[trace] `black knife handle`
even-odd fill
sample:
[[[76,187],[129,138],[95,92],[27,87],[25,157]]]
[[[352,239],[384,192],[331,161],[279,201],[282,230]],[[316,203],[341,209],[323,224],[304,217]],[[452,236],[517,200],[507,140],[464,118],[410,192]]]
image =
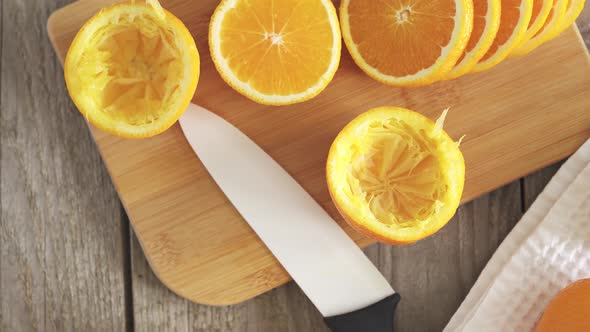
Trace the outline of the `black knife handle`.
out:
[[[334,332],[393,332],[394,313],[397,305],[401,298],[399,294],[396,293],[388,297],[367,307],[348,313],[340,315],[328,317],[324,319],[329,328]]]

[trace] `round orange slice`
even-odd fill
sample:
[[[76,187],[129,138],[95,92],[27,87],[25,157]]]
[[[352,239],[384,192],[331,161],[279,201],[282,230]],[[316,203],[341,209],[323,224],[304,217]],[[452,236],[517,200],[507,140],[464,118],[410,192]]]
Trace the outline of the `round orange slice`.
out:
[[[552,8],[544,24],[540,30],[529,40],[515,49],[512,53],[513,56],[521,56],[529,53],[554,36],[557,31],[558,34],[561,24],[560,24],[565,16],[568,0],[554,0]]]
[[[89,20],[79,31],[73,41],[66,56],[64,67],[64,75],[69,94],[79,110],[91,124],[111,134],[129,138],[141,138],[156,135],[167,129],[177,120],[187,107],[195,92],[199,77],[199,54],[191,34],[181,21],[172,14],[162,8],[156,0],[152,0],[147,3],[121,3],[103,9]]]
[[[529,25],[525,34],[520,41],[519,46],[524,44],[536,35],[538,31],[542,28],[546,21],[551,11],[554,1],[555,0],[533,0],[533,6],[531,19]]]
[[[501,0],[501,20],[498,32],[492,45],[482,59],[472,68],[472,72],[478,72],[489,69],[504,60],[517,46],[526,33],[532,14],[533,0]]]
[[[396,107],[380,107],[362,114],[353,120],[338,134],[329,151],[326,169],[328,188],[334,204],[347,222],[355,229],[372,238],[391,244],[405,244],[415,242],[434,233],[445,225],[454,214],[460,202],[464,184],[465,169],[464,160],[458,145],[442,128],[446,110],[436,123],[416,112]]]
[[[449,73],[446,78],[451,79],[456,78],[471,71],[471,70],[487,52],[492,45],[499,28],[501,16],[501,0],[482,0],[478,1],[474,1],[474,18],[473,29],[468,43],[464,52],[453,69]]]
[[[403,86],[414,86],[428,84],[441,79],[451,70],[465,50],[473,25],[473,0],[446,0],[432,1],[410,0],[378,1],[356,0],[342,0],[340,8],[340,20],[343,38],[347,48],[356,64],[369,76],[385,84]]]
[[[211,56],[219,74],[231,87],[252,100],[262,104],[275,105],[287,105],[307,100],[319,94],[332,79],[339,65],[341,49],[341,38],[336,11],[330,0],[306,0],[302,1],[280,0],[223,0],[216,9],[210,22],[209,41]]]

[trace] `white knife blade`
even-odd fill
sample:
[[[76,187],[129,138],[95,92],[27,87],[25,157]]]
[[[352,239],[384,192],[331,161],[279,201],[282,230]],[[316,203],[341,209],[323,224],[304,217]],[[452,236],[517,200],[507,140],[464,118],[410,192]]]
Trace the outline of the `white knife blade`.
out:
[[[197,105],[191,104],[178,121],[189,143],[212,177],[237,210],[262,240],[324,317],[340,315],[364,308],[394,294],[394,290],[361,250],[322,208],[280,165],[244,134],[232,125],[213,113]]]

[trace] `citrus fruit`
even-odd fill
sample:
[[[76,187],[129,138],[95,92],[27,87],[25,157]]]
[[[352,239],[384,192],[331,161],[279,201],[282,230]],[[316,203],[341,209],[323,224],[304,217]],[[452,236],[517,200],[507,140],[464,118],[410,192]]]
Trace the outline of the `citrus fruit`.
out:
[[[538,31],[542,28],[545,23],[548,16],[553,6],[554,0],[533,0],[533,6],[531,18],[529,25],[526,32],[519,43],[519,46],[524,44],[536,35]]]
[[[573,332],[590,331],[590,279],[582,279],[571,284],[559,292],[551,301],[545,310],[536,327],[535,332]]]
[[[555,38],[558,35],[573,24],[584,8],[585,0],[568,0],[565,13],[563,17],[559,23],[559,26],[550,33],[547,39],[548,40]]]
[[[355,0],[342,0],[340,8],[340,20],[343,38],[347,48],[356,64],[369,76],[385,84],[403,86],[414,86],[427,84],[442,79],[453,67],[462,54],[469,40],[473,24],[473,0],[443,0],[431,1],[409,0],[377,1]]]
[[[372,238],[391,244],[408,244],[424,238],[434,233],[446,224],[454,214],[460,202],[464,184],[465,165],[458,143],[452,140],[442,127],[446,110],[436,123],[416,112],[396,107],[381,107],[370,110],[351,121],[337,136],[330,149],[327,161],[326,172],[329,192],[335,205],[346,221],[354,228]]]
[[[473,27],[469,41],[463,53],[453,69],[449,72],[446,78],[451,79],[456,78],[470,71],[473,66],[485,55],[492,44],[498,31],[500,23],[501,0],[482,0],[478,1],[474,1],[474,20]]]
[[[498,32],[492,45],[482,59],[472,68],[472,72],[479,72],[491,68],[503,60],[516,48],[526,32],[532,15],[532,10],[533,4],[532,0],[501,0],[501,20]]]
[[[95,126],[114,135],[130,138],[141,138],[155,135],[169,128],[182,114],[192,99],[199,77],[199,55],[194,41],[190,33],[180,20],[162,8],[157,1],[153,0],[146,3],[120,3],[103,9],[84,24],[74,39],[67,54],[64,66],[64,74],[69,94],[81,113]]]
[[[521,56],[527,54],[538,47],[542,44],[550,39],[558,31],[561,26],[560,24],[565,16],[568,0],[554,0],[552,8],[545,22],[539,31],[529,40],[515,49],[511,54],[515,56]]]
[[[221,77],[233,88],[245,96],[261,104],[284,105],[305,101],[319,94],[332,79],[339,65],[341,49],[341,38],[336,11],[330,0],[310,0],[302,1],[280,0],[222,0],[212,16],[209,31],[209,43],[212,59]]]

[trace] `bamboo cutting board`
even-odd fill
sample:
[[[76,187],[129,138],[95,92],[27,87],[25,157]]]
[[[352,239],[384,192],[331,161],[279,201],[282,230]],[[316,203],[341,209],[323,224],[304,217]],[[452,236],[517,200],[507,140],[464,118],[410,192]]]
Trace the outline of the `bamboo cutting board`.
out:
[[[470,200],[526,174],[568,156],[590,136],[590,60],[585,47],[575,27],[527,56],[508,60],[490,71],[420,88],[401,89],[382,85],[365,76],[354,64],[345,50],[335,79],[321,95],[309,102],[281,108],[258,105],[237,94],[220,79],[210,59],[207,43],[208,21],[218,0],[162,0],[164,6],[179,17],[192,32],[201,55],[201,78],[193,101],[219,114],[242,130],[281,164],[344,228],[349,235],[362,247],[373,243],[345,225],[332,204],[325,184],[324,165],[330,144],[340,129],[355,116],[373,107],[387,105],[408,107],[435,119],[446,106],[451,108],[445,127],[453,138],[467,135],[461,147],[465,157],[467,170],[464,201]],[[151,266],[162,282],[177,294],[196,302],[216,305],[237,303],[255,296],[287,282],[290,278],[217,187],[193,153],[177,124],[165,133],[151,139],[127,140],[112,136],[91,127],[94,138]],[[49,36],[62,62],[69,45],[80,26],[102,7],[116,1],[82,0],[59,10],[50,17],[48,24]]]

